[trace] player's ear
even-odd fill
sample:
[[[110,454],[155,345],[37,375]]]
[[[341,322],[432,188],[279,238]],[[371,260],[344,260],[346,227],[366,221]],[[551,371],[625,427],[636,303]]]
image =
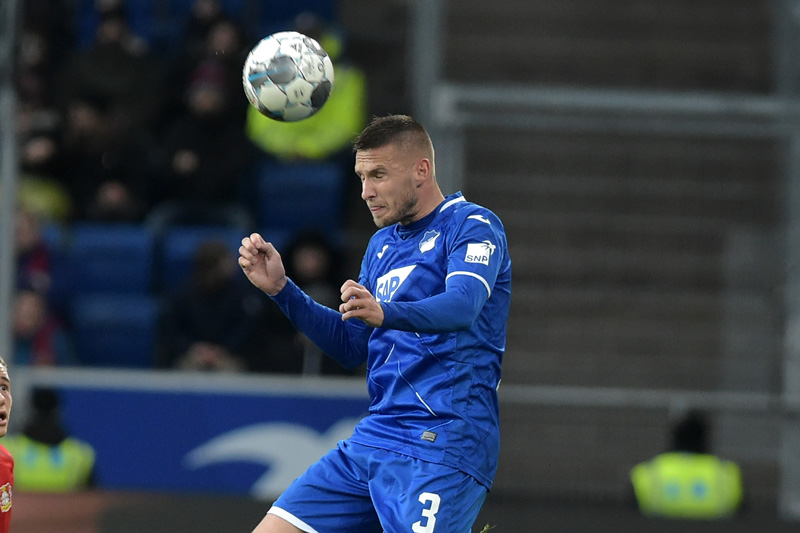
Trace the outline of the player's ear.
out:
[[[425,181],[429,180],[432,176],[432,168],[431,161],[427,158],[422,158],[417,161],[416,166],[416,181],[418,186],[422,185]]]

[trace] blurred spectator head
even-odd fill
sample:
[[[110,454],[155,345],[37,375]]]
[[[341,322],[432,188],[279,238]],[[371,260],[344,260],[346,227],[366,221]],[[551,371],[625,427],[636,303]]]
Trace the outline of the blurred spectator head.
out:
[[[59,147],[56,133],[48,131],[35,131],[23,141],[20,147],[19,162],[21,170],[26,173],[49,173],[52,165],[59,151]]]
[[[35,387],[31,393],[30,399],[31,413],[22,432],[33,440],[50,445],[57,445],[68,436],[60,421],[60,403],[58,394],[55,390],[45,387]]]
[[[19,38],[19,45],[17,57],[18,61],[18,69],[23,72],[29,70],[48,68],[50,53],[50,43],[47,36],[37,31],[27,30],[22,32]]]
[[[13,328],[13,335],[15,339],[29,340],[34,338],[36,335],[46,323],[48,318],[48,308],[46,298],[39,292],[29,289],[19,289],[14,297],[13,318],[12,322]]]
[[[144,39],[134,33],[130,26],[124,4],[121,0],[96,0],[95,9],[99,16],[99,22],[95,33],[96,37],[96,44],[102,49],[118,50],[133,56],[141,56],[147,53],[147,44]]]
[[[672,436],[673,450],[678,451],[692,453],[709,453],[708,436],[710,425],[707,416],[703,413],[697,410],[691,410],[674,426]]]
[[[94,5],[95,10],[102,16],[117,14],[120,14],[124,16],[125,4],[124,0],[95,0]]]
[[[97,41],[102,45],[121,45],[123,42],[128,30],[125,18],[122,13],[105,14],[100,21],[97,30]]]
[[[95,220],[109,222],[133,223],[138,222],[143,215],[144,207],[141,200],[135,196],[129,187],[119,181],[111,180],[103,183],[97,188],[95,195],[88,208],[90,217]]]
[[[197,21],[207,22],[209,23],[221,17],[223,13],[222,6],[219,0],[195,0],[191,7],[191,16]]]
[[[212,240],[206,242],[199,246],[194,258],[194,278],[197,289],[204,293],[212,294],[224,289],[233,278],[236,272],[236,264],[234,256],[223,241]]]
[[[108,97],[97,95],[86,94],[74,98],[68,104],[66,119],[66,129],[69,136],[76,139],[96,138],[105,136],[109,125],[109,118],[111,110],[111,103]]]
[[[31,394],[31,406],[35,413],[45,416],[50,416],[56,413],[59,408],[59,400],[55,391],[49,388],[41,387],[36,387]]]
[[[300,234],[294,241],[287,250],[286,257],[287,270],[294,281],[301,285],[313,283],[337,283],[336,274],[339,262],[339,255],[326,236],[318,232],[309,231]]]
[[[190,82],[187,96],[189,109],[194,114],[201,117],[219,116],[227,107],[227,95],[224,84],[225,80],[225,70],[214,60],[205,60],[195,69]]]
[[[15,226],[15,251],[17,255],[23,255],[38,246],[42,243],[41,222],[34,212],[26,209],[18,209]]]
[[[208,53],[210,57],[229,56],[236,58],[236,54],[241,50],[242,44],[242,33],[238,25],[233,21],[227,18],[221,18],[213,23],[208,32],[207,39]]]

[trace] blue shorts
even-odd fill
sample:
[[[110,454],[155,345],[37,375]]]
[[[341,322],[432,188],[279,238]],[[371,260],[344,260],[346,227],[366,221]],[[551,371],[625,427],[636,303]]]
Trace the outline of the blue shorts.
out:
[[[269,510],[307,533],[378,533],[382,532],[443,533],[469,533],[487,495],[487,489],[470,476],[453,468],[428,462],[382,449],[342,441],[290,485]]]

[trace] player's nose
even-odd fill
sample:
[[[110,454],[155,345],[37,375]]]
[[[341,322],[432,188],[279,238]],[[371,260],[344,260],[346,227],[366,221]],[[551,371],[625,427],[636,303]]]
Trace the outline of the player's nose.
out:
[[[361,195],[362,199],[366,201],[370,198],[374,197],[374,188],[369,184],[369,180],[364,180],[362,183],[362,191]]]

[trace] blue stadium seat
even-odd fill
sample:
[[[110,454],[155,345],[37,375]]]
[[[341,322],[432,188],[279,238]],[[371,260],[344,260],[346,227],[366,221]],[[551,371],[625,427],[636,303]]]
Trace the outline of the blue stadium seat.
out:
[[[69,293],[77,294],[111,292],[146,293],[152,289],[152,283],[154,264],[154,239],[150,232],[139,225],[79,223],[72,226],[71,237],[66,252],[66,256],[69,280]]]
[[[242,238],[246,236],[241,229],[221,226],[176,226],[167,228],[164,232],[159,248],[158,286],[160,290],[170,292],[190,276],[193,270],[193,262],[196,251],[203,243],[212,240],[219,240],[229,245],[232,254],[237,257]]]
[[[69,272],[69,262],[67,254],[68,231],[65,225],[49,222],[42,226],[42,236],[51,253],[51,286],[48,295],[49,302],[53,310],[60,313],[64,311],[69,295],[71,283]]]
[[[79,296],[72,300],[70,316],[71,328],[77,356],[83,364],[93,366],[140,368],[152,368],[154,364],[159,320],[159,307],[157,299],[151,295],[116,293],[105,293]]]
[[[294,232],[311,229],[329,233],[338,233],[341,228],[344,179],[341,168],[334,163],[262,163],[258,171],[258,195],[257,216],[259,227],[281,228]]]

